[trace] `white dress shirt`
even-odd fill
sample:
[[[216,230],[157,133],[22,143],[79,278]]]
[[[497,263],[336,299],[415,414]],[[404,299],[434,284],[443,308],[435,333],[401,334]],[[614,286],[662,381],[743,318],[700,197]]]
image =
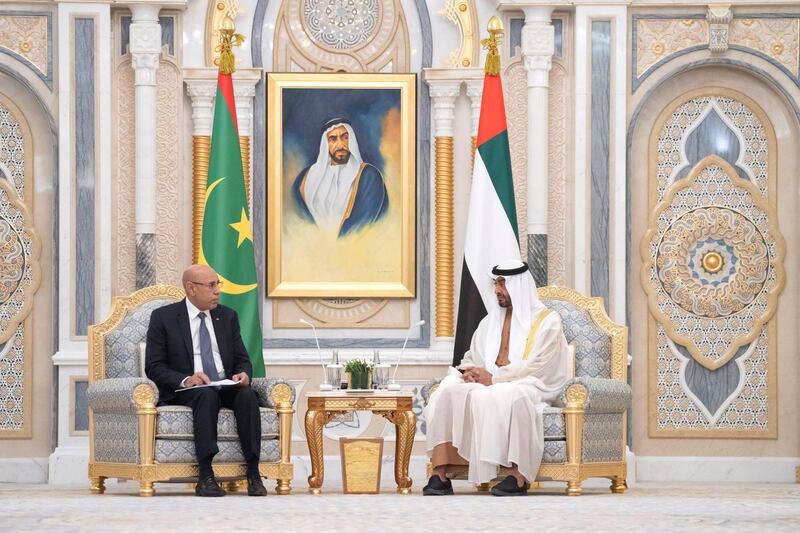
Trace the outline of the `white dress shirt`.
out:
[[[203,368],[201,354],[199,332],[201,320],[198,315],[202,312],[205,313],[205,324],[210,336],[213,359],[220,379],[224,379],[226,377],[218,346],[212,318],[209,311],[201,311],[187,299],[185,300],[188,313],[193,349],[194,372],[203,372]],[[184,384],[189,375],[181,383],[181,387],[185,386]]]

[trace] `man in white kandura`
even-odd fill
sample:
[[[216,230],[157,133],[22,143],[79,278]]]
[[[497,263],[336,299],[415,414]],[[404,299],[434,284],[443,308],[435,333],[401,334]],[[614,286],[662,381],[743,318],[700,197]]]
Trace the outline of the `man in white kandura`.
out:
[[[487,314],[474,333],[469,350],[458,367],[451,368],[431,397],[424,413],[427,426],[427,452],[433,465],[433,474],[423,491],[424,495],[453,495],[452,484],[446,477],[447,465],[469,465],[468,480],[475,483],[485,483],[496,477],[498,466],[510,467],[513,472],[491,490],[493,495],[500,496],[522,495],[526,493],[540,466],[544,445],[542,415],[544,407],[556,397],[568,379],[568,346],[563,333],[560,315],[544,306],[538,297],[535,283],[526,264],[518,260],[511,260],[494,267],[492,271],[497,302],[491,302]]]

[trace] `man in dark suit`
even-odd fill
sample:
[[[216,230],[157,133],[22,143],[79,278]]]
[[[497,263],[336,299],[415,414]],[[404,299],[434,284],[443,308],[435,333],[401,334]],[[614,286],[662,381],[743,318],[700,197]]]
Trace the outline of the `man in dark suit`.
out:
[[[217,451],[217,425],[220,406],[233,409],[242,450],[247,466],[248,495],[264,497],[267,493],[258,471],[261,437],[261,428],[258,398],[250,383],[252,368],[246,349],[241,339],[239,321],[235,311],[219,304],[221,283],[214,269],[205,265],[192,265],[183,274],[183,284],[187,297],[179,302],[152,311],[147,336],[145,373],[159,388],[160,404],[191,406],[193,413],[195,446],[199,469],[199,481],[195,489],[198,496],[224,496],[225,492],[215,480],[211,464]],[[177,392],[181,388],[190,388],[227,378],[237,382],[237,386],[217,387],[206,387]]]

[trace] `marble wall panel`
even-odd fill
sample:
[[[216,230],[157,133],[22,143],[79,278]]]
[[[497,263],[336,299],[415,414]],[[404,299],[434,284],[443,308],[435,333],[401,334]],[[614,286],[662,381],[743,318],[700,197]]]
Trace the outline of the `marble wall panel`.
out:
[[[73,60],[74,70],[74,90],[73,117],[75,141],[74,151],[75,163],[75,231],[74,235],[75,249],[75,324],[73,334],[80,336],[86,335],[88,326],[95,321],[95,199],[96,165],[95,111],[96,107],[95,88],[95,20],[91,18],[76,18],[74,22]]]
[[[610,108],[611,84],[611,21],[596,20],[591,23],[591,160],[591,295],[602,297],[605,302],[609,302],[609,198],[610,176]]]

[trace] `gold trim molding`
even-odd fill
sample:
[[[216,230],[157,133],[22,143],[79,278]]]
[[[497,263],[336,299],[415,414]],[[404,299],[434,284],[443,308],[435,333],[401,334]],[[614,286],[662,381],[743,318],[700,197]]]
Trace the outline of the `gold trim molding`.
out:
[[[211,67],[217,67],[219,59],[219,52],[214,50],[220,41],[220,29],[223,21],[227,16],[234,21],[240,12],[240,0],[211,0],[208,4],[206,20],[205,43],[205,65]]]
[[[458,68],[470,68],[478,66],[480,49],[479,44],[478,20],[475,0],[445,0],[444,6],[439,14],[458,27],[460,38],[459,47],[451,52],[445,62],[447,66]]]

